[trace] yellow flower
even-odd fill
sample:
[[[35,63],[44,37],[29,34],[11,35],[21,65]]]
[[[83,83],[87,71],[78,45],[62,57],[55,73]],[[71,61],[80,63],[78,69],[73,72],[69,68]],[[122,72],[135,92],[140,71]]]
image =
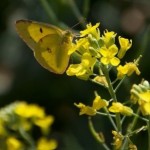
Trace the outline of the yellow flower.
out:
[[[132,115],[133,111],[130,107],[125,106],[119,102],[114,102],[113,101],[112,106],[109,107],[109,111],[115,113],[121,113],[121,114],[129,116]]]
[[[21,150],[22,144],[19,140],[14,137],[10,137],[8,138],[7,138],[6,142],[7,146],[7,150]]]
[[[14,110],[16,114],[22,117],[27,118],[38,117],[36,118],[40,117],[38,118],[43,118],[45,115],[44,109],[35,104],[28,104],[24,102],[22,102],[17,105],[15,110]]]
[[[114,44],[108,48],[104,47],[100,48],[100,52],[102,56],[101,58],[101,62],[105,65],[112,64],[110,65],[117,66],[120,62],[120,60],[116,57],[114,56],[117,54],[118,50],[117,46]]]
[[[39,139],[37,145],[37,150],[52,150],[56,149],[58,145],[56,140],[51,139],[49,140],[43,137]]]
[[[120,59],[123,58],[127,50],[130,49],[131,45],[132,47],[132,40],[129,41],[128,39],[124,38],[119,36],[119,39],[120,49],[118,53],[118,56]]]
[[[93,107],[87,106],[82,103],[76,104],[75,102],[75,106],[79,108],[80,110],[80,111],[79,115],[83,115],[84,114],[92,116],[96,114],[96,109],[91,108]]]
[[[46,133],[54,121],[54,117],[49,115],[50,116],[47,116],[43,118],[36,119],[35,118],[34,123],[41,128],[44,133]]]
[[[132,101],[132,103],[136,104],[140,98],[140,95],[138,94],[148,92],[150,89],[150,85],[148,81],[146,80],[142,80],[142,82],[141,83],[137,85],[138,84],[133,84],[133,85],[130,91],[131,95],[130,98]]]
[[[2,119],[0,119],[0,136],[4,136],[8,133],[7,132],[6,130]]]
[[[115,43],[115,41],[116,33],[112,31],[110,33],[107,29],[104,33],[104,34],[101,39],[102,39],[102,40],[106,46],[107,48]]]
[[[82,57],[81,63],[79,64],[71,64],[67,70],[66,72],[68,76],[72,76],[75,75],[79,78],[86,80],[90,77],[89,76],[93,73],[93,68],[96,61],[96,58],[94,58],[88,53],[84,53]]]
[[[96,95],[95,100],[94,98],[92,108],[98,110],[99,110],[104,107],[108,106],[108,102],[106,100],[102,99],[101,98],[100,96]]]
[[[117,67],[117,72],[118,70],[117,77],[120,79],[124,77],[124,75],[130,76],[135,72],[138,76],[140,73],[140,72],[136,64],[132,62],[128,63],[127,62],[124,66],[120,65]]]
[[[137,150],[137,146],[133,144],[129,144],[129,150]]]
[[[84,53],[83,57],[82,58],[82,62],[83,66],[87,67],[88,68],[93,67],[94,66],[96,62],[96,58],[94,58],[88,53]]]
[[[105,76],[97,76],[93,79],[96,83],[97,82],[102,85],[106,87],[108,87],[108,84]]]
[[[70,50],[69,48],[68,55],[71,55],[73,52],[78,51],[82,54],[85,52],[87,52],[89,48],[89,43],[87,38],[80,38],[80,39],[75,41],[75,45],[74,43],[73,46],[72,46]]]
[[[81,33],[80,37],[83,37],[90,34],[97,39],[101,38],[100,37],[100,33],[98,28],[100,24],[101,23],[96,23],[96,25],[92,26],[92,24],[90,23],[85,26],[88,28],[82,31],[80,31],[80,35]]]
[[[76,104],[75,102],[75,106],[79,108],[80,110],[80,111],[79,115],[83,115],[84,114],[92,116],[96,114],[97,110],[99,110],[104,107],[108,106],[108,102],[106,100],[102,99],[101,98],[100,96],[96,95],[95,99],[93,101],[92,108],[91,106],[87,106],[82,103]]]
[[[66,72],[68,76],[74,76],[72,75],[80,76],[84,75],[86,73],[86,69],[80,64],[71,64],[67,70]]]
[[[122,144],[124,138],[123,135],[115,131],[112,131],[113,136],[114,134],[113,138],[114,140],[113,145],[114,145],[116,150],[121,148]]]
[[[139,93],[139,98],[138,102],[140,106],[141,111],[143,115],[150,115],[150,90],[147,91],[142,93]]]

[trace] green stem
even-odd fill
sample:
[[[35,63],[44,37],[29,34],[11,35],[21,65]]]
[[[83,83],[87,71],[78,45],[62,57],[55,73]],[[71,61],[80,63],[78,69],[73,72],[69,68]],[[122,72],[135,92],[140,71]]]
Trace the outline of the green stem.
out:
[[[19,132],[22,137],[30,146],[30,150],[35,150],[35,144],[32,138],[28,133],[23,130],[25,129],[19,128]]]
[[[138,119],[138,115],[134,115],[134,117],[132,123],[128,126],[127,130],[127,134],[131,132],[132,132],[132,131],[134,128],[136,124]],[[122,150],[126,149],[128,143],[128,139],[126,137],[125,139],[121,149]],[[139,114],[140,109],[138,109],[136,113],[137,114]]]
[[[139,116],[138,114],[134,113],[132,114],[137,117],[137,118],[142,120],[146,122],[149,122],[149,120],[145,118]]]
[[[117,132],[117,128],[115,123],[113,119],[111,118],[113,117],[117,117],[115,116],[110,115],[109,110],[108,112],[107,108],[104,109],[107,114],[107,115],[109,119],[112,124],[112,125]]]
[[[107,113],[102,113],[102,112],[96,112],[96,114],[98,114],[98,115],[102,115],[102,116],[108,116],[108,114]],[[111,117],[115,117],[115,115],[109,114],[109,116],[111,116]],[[109,113],[109,112],[108,113]]]
[[[149,120],[147,124],[148,128],[148,150],[150,150],[150,117],[149,115]]]
[[[112,80],[112,85],[114,85],[118,80],[118,78],[116,78],[113,82]]]
[[[133,113],[131,114],[136,117],[138,117],[136,118],[144,121],[147,123],[149,120],[138,115],[139,114]],[[124,116],[121,121],[121,124],[123,124],[124,119],[125,121],[126,116]]]
[[[113,99],[114,102],[118,102],[117,101],[116,95],[111,82],[109,75],[108,69],[105,67],[107,66],[101,65],[101,67],[103,71],[107,81],[108,85],[108,90],[110,94],[112,99]],[[120,132],[122,131],[121,122],[120,114],[118,112],[116,115],[116,122],[118,131],[117,129],[117,131]]]
[[[110,150],[110,149],[106,144],[104,138],[100,136],[101,135],[97,133],[94,128],[93,124],[91,120],[91,117],[89,117],[89,122],[88,120],[90,130],[93,136],[96,140],[96,141],[102,145],[105,149],[106,150]]]
[[[147,126],[143,126],[127,134],[126,137],[129,137],[134,135],[135,134],[139,133],[139,132],[147,130]]]
[[[107,81],[108,85],[108,90],[111,96],[116,103],[117,101],[116,95],[113,89],[109,75],[109,73],[106,67],[107,66],[101,65],[103,71]]]
[[[128,128],[127,131],[128,133],[132,131],[137,123],[138,119],[138,115],[134,115],[133,121],[132,122]],[[139,108],[136,113],[137,114],[139,114],[140,110]]]
[[[115,94],[123,82],[126,76],[124,76],[121,80],[116,87],[114,91],[115,91]]]

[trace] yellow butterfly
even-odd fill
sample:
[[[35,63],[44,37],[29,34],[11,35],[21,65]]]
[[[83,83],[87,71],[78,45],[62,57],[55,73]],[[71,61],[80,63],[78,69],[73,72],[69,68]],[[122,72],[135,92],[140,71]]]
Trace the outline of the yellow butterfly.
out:
[[[34,55],[36,59],[40,64],[42,66],[48,70],[55,73],[59,74],[63,74],[68,66],[69,60],[68,50],[71,48],[73,36],[72,35],[69,31],[64,31],[60,29],[55,26],[38,22],[34,21],[24,20],[18,20],[16,23],[16,27],[17,31],[20,36],[33,51]]]

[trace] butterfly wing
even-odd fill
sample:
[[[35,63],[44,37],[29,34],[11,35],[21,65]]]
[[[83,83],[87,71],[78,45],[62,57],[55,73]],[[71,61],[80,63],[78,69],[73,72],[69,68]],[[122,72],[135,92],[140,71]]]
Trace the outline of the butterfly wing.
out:
[[[72,43],[72,38],[71,34],[66,34],[66,32],[61,30],[58,28],[54,26],[46,24],[33,21],[24,20],[20,20],[16,22],[16,28],[18,33],[30,48],[33,50],[34,54],[35,57],[40,64],[45,68],[52,72],[60,74],[64,73],[68,64],[69,59],[68,52],[69,49]]]
[[[64,73],[65,70],[68,65],[69,59],[68,52],[70,45],[71,44],[65,43],[63,42],[61,37],[59,35],[55,34],[51,34],[44,37],[39,41],[35,48],[34,52],[35,58],[36,58],[38,62],[42,62],[42,66],[49,70],[49,71],[60,74]],[[40,49],[40,54],[39,52]]]

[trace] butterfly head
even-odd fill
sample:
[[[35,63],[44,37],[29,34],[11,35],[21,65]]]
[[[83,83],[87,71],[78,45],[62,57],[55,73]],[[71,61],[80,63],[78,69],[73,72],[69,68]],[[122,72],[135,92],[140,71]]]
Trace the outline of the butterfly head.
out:
[[[65,32],[64,30],[63,37],[64,35],[63,42],[67,44],[68,44],[72,42],[73,38],[73,34],[68,30],[66,30]]]

